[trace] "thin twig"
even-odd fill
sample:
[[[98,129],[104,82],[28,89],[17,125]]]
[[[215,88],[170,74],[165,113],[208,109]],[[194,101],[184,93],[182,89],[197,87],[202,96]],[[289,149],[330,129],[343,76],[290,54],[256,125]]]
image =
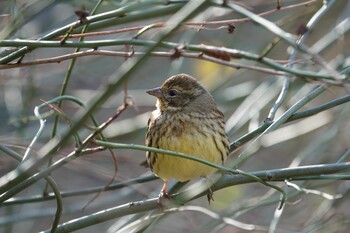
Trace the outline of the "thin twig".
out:
[[[239,23],[243,23],[251,21],[251,18],[247,17],[245,18],[224,20],[200,22],[188,22],[184,23],[185,27],[197,29],[212,30],[227,29],[227,26],[216,28],[205,28],[204,25],[225,25]],[[141,30],[150,26],[151,25],[145,25],[143,26],[136,26],[132,27],[113,30],[97,32],[79,33],[71,34],[67,37],[72,38],[88,37],[95,36],[99,36],[115,34]],[[266,16],[275,13],[303,6],[307,6],[321,0],[310,0],[305,2],[297,4],[286,6],[282,6],[279,8],[277,8],[257,14],[257,15],[262,16]],[[158,22],[151,24],[153,28],[158,28],[167,26],[165,22]],[[58,39],[65,37],[63,36],[59,36]],[[192,26],[200,26],[198,27],[190,27]]]
[[[151,52],[175,31],[179,28],[182,23],[195,15],[198,9],[206,5],[207,1],[190,1],[174,15],[168,20],[176,23],[165,29],[152,45],[147,49],[145,54],[139,58],[127,61],[118,69],[118,73],[109,81],[105,89],[98,94],[90,105],[88,109],[78,112],[79,117],[73,127],[65,131],[60,139],[55,138],[50,140],[46,145],[39,150],[37,158],[25,161],[15,169],[0,178],[0,193],[3,194],[0,198],[2,202],[6,200],[15,194],[32,184],[29,180],[36,182],[36,176],[33,176],[41,165],[65,143],[69,140],[70,136],[74,134],[77,130],[81,128],[83,124],[97,108],[107,100],[124,81],[140,67],[140,65],[148,59],[148,54]],[[80,155],[86,146],[99,133],[93,133],[73,152],[69,155],[69,159],[73,159]],[[0,63],[19,55],[27,52],[27,48],[5,59],[0,59]],[[144,5],[137,3],[131,5],[128,9],[135,7],[139,8]],[[45,171],[51,172],[56,162]],[[149,1],[143,3],[146,4],[150,4]],[[51,36],[56,35],[53,32]],[[125,12],[125,8],[121,9]]]
[[[113,207],[68,221],[58,226],[57,233],[69,232],[89,226],[98,223],[123,216],[157,209],[157,204],[158,198],[153,198],[142,201],[137,201]],[[327,174],[340,172],[350,168],[350,163],[343,163],[339,164],[315,165],[308,166],[304,166],[296,168],[292,168],[272,170],[250,173],[267,181],[278,180],[282,181],[291,177],[296,177],[305,174],[310,175]],[[237,175],[225,175],[212,187],[213,191],[235,185],[253,182],[251,178],[239,174]],[[172,195],[172,199],[175,203],[184,204],[190,200],[186,198],[191,193],[195,192],[195,190],[190,189],[176,195]],[[204,193],[200,196],[206,195]]]
[[[51,196],[52,198],[56,200],[56,207],[55,215],[50,231],[50,233],[54,233],[56,230],[63,212],[63,201],[62,196],[58,187],[54,179],[49,175],[50,176],[45,177],[45,179],[48,184],[51,188],[53,192]],[[11,155],[14,158],[19,162],[23,161],[23,159],[21,155],[14,151],[2,145],[0,145],[0,150],[7,154]]]
[[[91,56],[105,56],[122,57],[137,56],[144,55],[144,52],[133,52],[131,56],[129,52],[125,52],[102,50],[88,50],[86,51],[82,51],[49,58],[37,59],[36,60],[23,62],[19,64],[15,63],[12,63],[0,66],[0,70],[5,69],[10,69],[29,66],[46,64],[55,63],[59,63],[63,61],[72,59],[80,57]],[[276,75],[287,75],[286,72],[274,70],[268,68],[251,65],[229,62],[216,58],[198,53],[182,52],[178,55],[182,57],[189,58],[210,61],[219,64],[238,69],[245,68],[243,69],[248,69]],[[149,56],[162,57],[166,57],[173,58],[173,52],[152,52]]]
[[[249,52],[226,48],[205,45],[201,44],[202,45],[187,45],[186,48],[191,51],[204,53],[203,55],[187,54],[182,51],[180,53],[184,53],[188,57],[200,59],[202,55],[202,58],[208,60],[219,62],[221,59],[221,63],[236,68],[245,67],[241,64],[228,63],[227,60],[223,60],[222,58],[229,59],[233,58],[238,59],[243,59],[252,60],[280,71],[285,72],[302,77],[307,77],[313,79],[321,79],[325,82],[328,82],[334,84],[341,84],[343,83],[336,80],[334,80],[334,76],[323,73],[319,73],[296,69],[291,69],[280,64],[271,59],[265,57],[261,58],[258,54],[254,54]],[[154,46],[156,42],[147,40],[110,40],[106,41],[92,41],[81,43],[83,42],[72,42],[68,41],[62,46],[72,47],[90,47],[116,45],[123,45],[127,44],[132,45]],[[162,41],[158,46],[171,49],[181,47],[181,45],[176,43]],[[112,56],[116,55],[126,57],[124,56],[129,56],[124,53],[116,52],[110,52],[100,51],[95,54],[102,54]],[[68,58],[79,56],[95,55],[93,51],[85,51],[87,52],[72,55],[68,55]],[[264,71],[274,74],[280,75],[285,74],[276,72],[259,67],[255,70]],[[47,42],[41,41],[40,43],[46,44],[48,46],[61,46],[55,42],[45,41]],[[0,43],[27,43],[22,40],[18,40],[16,41],[0,41]],[[169,56],[169,53],[158,53],[153,54],[159,56]],[[65,55],[51,62],[58,62],[62,59],[66,59]],[[7,65],[0,65],[0,67],[10,68]],[[32,46],[38,43],[37,41],[32,41]],[[254,69],[247,65],[246,68]],[[139,55],[145,56],[141,52]],[[39,63],[44,61],[40,59]]]
[[[344,196],[340,194],[332,195],[328,193],[319,191],[320,190],[315,190],[303,188],[294,183],[291,182],[287,180],[285,180],[285,182],[288,186],[292,187],[297,190],[306,194],[311,194],[318,195],[326,199],[331,200],[339,199],[340,198]]]

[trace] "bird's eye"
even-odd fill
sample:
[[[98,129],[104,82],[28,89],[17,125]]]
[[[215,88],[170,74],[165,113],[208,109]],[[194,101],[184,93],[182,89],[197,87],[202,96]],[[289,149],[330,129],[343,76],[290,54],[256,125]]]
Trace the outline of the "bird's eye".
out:
[[[169,95],[172,96],[176,96],[178,93],[178,91],[173,89],[169,91]]]

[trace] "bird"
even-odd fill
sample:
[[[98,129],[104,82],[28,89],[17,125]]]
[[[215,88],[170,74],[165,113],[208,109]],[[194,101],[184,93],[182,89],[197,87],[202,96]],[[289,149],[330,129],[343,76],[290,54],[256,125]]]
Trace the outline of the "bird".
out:
[[[185,154],[197,157],[219,165],[223,164],[229,153],[229,141],[225,129],[224,115],[218,108],[210,92],[206,89],[193,77],[187,74],[178,74],[168,78],[161,86],[146,91],[148,94],[157,97],[156,110],[154,110],[149,118],[145,142],[146,146],[155,148],[168,150]],[[161,179],[164,183],[159,195],[158,204],[164,196],[169,198],[167,191],[167,184],[170,179],[174,179],[181,182],[188,181],[214,173],[217,169],[209,166],[189,159],[172,156],[162,153],[147,151],[146,158],[149,166],[152,172]],[[212,195],[208,195],[208,201],[212,200]]]

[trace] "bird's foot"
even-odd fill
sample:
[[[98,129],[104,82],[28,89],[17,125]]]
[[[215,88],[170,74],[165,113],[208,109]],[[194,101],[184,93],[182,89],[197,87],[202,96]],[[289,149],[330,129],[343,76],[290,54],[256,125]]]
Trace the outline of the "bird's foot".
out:
[[[210,202],[213,201],[214,201],[213,195],[213,191],[211,189],[211,188],[208,189],[207,198],[207,199],[210,206]]]
[[[158,198],[157,205],[159,209],[165,209],[166,207],[166,203],[165,205],[164,201],[166,198],[169,202],[171,200],[171,196],[166,192],[165,192],[162,190],[159,195]]]

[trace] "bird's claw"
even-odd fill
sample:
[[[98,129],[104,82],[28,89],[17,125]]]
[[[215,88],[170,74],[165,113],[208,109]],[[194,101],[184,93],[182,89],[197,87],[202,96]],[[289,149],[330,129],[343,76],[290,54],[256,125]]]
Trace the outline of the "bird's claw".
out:
[[[171,200],[171,196],[166,192],[165,192],[162,190],[159,195],[158,197],[157,204],[158,208],[163,209],[165,209],[166,205],[164,204],[163,200],[166,199],[170,201]]]
[[[213,201],[214,201],[213,195],[213,191],[211,189],[211,188],[208,189],[207,198],[207,199],[210,206],[210,202]]]

